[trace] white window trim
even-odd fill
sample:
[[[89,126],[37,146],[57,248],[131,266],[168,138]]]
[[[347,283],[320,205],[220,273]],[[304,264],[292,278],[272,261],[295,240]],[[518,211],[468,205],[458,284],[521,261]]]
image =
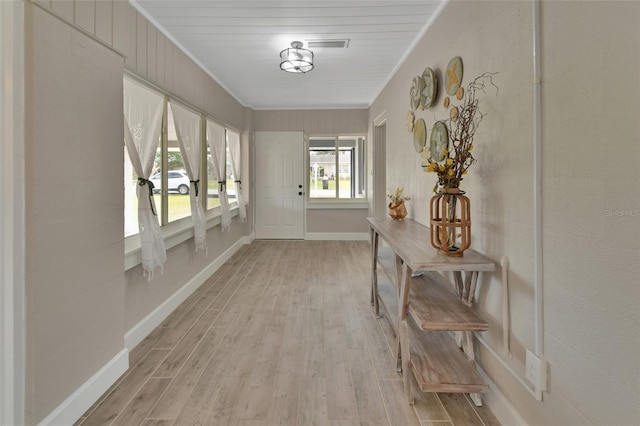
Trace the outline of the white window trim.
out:
[[[367,135],[362,133],[343,133],[335,134],[317,134],[305,135],[305,166],[306,210],[321,209],[327,210],[336,209],[369,209],[369,201],[366,195],[366,186],[365,189],[365,196],[361,198],[311,198],[309,192],[310,179],[308,171],[310,167],[310,158],[309,154],[310,146],[310,138],[321,138],[328,137],[337,138],[341,136],[345,136],[364,137],[366,142]]]
[[[194,231],[191,216],[188,216],[161,227],[165,245],[166,251],[194,237]],[[141,264],[142,260],[141,255],[141,248],[139,234],[135,234],[125,238],[125,272]],[[221,215],[219,206],[209,210],[205,213],[206,219],[206,230],[221,224]],[[238,215],[238,207],[236,201],[230,204],[232,218]]]

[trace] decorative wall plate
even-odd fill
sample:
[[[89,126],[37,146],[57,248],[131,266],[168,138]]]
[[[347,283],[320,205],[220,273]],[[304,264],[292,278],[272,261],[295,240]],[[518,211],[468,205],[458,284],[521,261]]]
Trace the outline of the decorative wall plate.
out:
[[[456,95],[456,91],[460,86],[462,82],[463,74],[463,70],[462,61],[460,57],[455,57],[450,60],[445,75],[445,88],[447,93],[452,96]]]
[[[440,162],[444,160],[447,156],[442,152],[448,148],[448,131],[446,126],[443,122],[439,121],[434,124],[431,132],[430,145],[430,149],[433,161]]]
[[[426,141],[427,131],[425,121],[421,118],[416,120],[414,125],[413,134],[414,149],[419,153],[421,153],[426,145]]]
[[[459,111],[458,107],[455,106],[451,108],[450,113],[450,118],[452,122],[456,122],[458,119],[459,115]]]
[[[461,101],[464,96],[464,89],[463,87],[459,87],[456,92],[456,99]]]
[[[437,79],[432,69],[427,67],[422,74],[422,78],[424,83],[424,87],[421,93],[420,105],[421,109],[425,109],[431,107],[434,103],[437,92]]]
[[[444,98],[443,104],[444,108],[448,108],[450,104],[450,99],[448,96]]]
[[[410,91],[410,105],[412,110],[417,109],[420,104],[421,97],[422,91],[424,88],[424,81],[421,76],[415,76],[412,82],[412,85]]]

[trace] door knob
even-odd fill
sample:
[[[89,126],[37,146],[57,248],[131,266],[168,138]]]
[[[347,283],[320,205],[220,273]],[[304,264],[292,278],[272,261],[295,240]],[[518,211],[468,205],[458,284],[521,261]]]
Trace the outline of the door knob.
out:
[[[303,192],[299,192],[298,195],[303,195]]]
[[[301,184],[297,187],[302,188],[303,186]]]

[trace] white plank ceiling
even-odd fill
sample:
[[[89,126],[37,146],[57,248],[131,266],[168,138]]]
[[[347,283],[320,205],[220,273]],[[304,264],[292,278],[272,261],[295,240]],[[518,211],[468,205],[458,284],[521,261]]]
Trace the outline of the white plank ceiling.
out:
[[[366,108],[371,104],[442,6],[443,0],[343,0],[299,0],[295,1],[255,0],[133,0],[132,4],[153,22],[199,64],[243,105],[258,109]],[[313,48],[315,69],[305,74],[291,74],[280,70],[280,51],[289,47],[292,41],[303,41],[305,49],[309,40],[340,40],[349,39],[347,48]]]

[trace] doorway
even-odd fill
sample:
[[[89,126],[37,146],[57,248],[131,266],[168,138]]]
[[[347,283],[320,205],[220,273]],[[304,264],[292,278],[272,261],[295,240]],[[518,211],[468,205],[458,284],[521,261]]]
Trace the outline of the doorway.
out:
[[[373,121],[373,165],[372,170],[373,192],[373,215],[378,218],[386,217],[387,206],[386,185],[386,115],[384,112]]]

